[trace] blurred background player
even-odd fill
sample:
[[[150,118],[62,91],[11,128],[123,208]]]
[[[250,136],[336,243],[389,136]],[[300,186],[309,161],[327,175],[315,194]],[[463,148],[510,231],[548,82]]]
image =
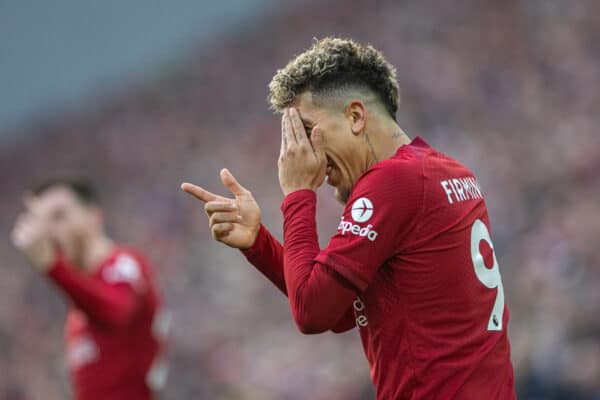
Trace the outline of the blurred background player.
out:
[[[340,38],[325,38],[278,70],[270,85],[271,107],[282,114],[279,180],[283,193],[284,239],[283,246],[260,224],[260,210],[251,193],[240,185],[226,169],[221,172],[222,181],[236,199],[225,199],[189,183],[181,187],[204,202],[213,238],[230,246],[244,250],[247,259],[289,297],[292,314],[302,333],[342,332],[358,326],[378,399],[515,399],[514,381],[507,330],[509,318],[499,268],[490,237],[488,214],[481,190],[472,172],[455,160],[439,152],[418,137],[411,141],[397,124],[398,88],[394,69],[375,48]],[[326,180],[345,207],[337,232],[323,251],[319,248],[316,223],[316,190]]]
[[[99,206],[96,191],[90,182],[82,178],[65,177],[48,180],[26,195],[25,210],[18,218],[12,233],[13,243],[28,259],[33,266],[54,283],[67,297],[71,305],[65,327],[66,357],[72,380],[75,398],[79,400],[147,400],[155,398],[155,392],[163,385],[166,375],[166,367],[161,356],[161,349],[167,322],[160,310],[161,302],[149,264],[139,253],[116,244],[106,235],[103,224],[103,213]]]

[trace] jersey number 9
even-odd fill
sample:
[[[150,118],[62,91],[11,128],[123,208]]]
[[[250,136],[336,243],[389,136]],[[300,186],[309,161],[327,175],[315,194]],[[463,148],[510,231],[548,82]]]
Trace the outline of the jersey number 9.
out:
[[[484,223],[478,218],[474,223],[471,229],[471,244],[470,249],[474,270],[478,279],[489,289],[497,289],[497,295],[489,318],[487,331],[501,331],[503,327],[504,299],[504,292],[498,263],[488,229]],[[484,258],[480,251],[480,244],[482,240],[486,241],[492,250],[493,264],[491,268],[487,268],[485,264]]]

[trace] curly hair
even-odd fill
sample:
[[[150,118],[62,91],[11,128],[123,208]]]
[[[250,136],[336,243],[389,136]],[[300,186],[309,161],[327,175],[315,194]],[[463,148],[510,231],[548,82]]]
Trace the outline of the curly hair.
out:
[[[271,107],[274,111],[280,112],[294,102],[297,96],[308,89],[318,95],[346,89],[366,89],[371,91],[385,108],[388,114],[395,120],[399,99],[399,90],[396,78],[396,69],[386,60],[381,53],[370,45],[361,45],[349,39],[328,37],[323,39],[316,40],[312,47],[294,58],[282,69],[278,70],[269,85],[270,92],[268,97]]]

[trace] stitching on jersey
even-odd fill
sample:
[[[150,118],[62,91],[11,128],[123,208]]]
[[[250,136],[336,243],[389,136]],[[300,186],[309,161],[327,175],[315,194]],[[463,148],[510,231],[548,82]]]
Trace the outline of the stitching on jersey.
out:
[[[421,207],[419,211],[415,216],[413,220],[413,224],[416,225],[414,232],[412,236],[416,237],[420,233],[424,226],[423,222],[423,218],[425,210],[425,184],[426,180],[425,171],[425,163],[429,156],[429,155],[426,151],[422,151],[421,154],[421,180],[422,183],[421,188]],[[414,239],[410,246],[408,246],[402,249],[402,253],[415,247],[415,243]]]
[[[325,260],[321,261],[315,261],[325,265],[331,268],[348,283],[352,287],[361,292],[365,291],[370,286],[368,282],[360,271],[360,264],[357,264],[352,260],[344,256],[337,254],[331,254],[327,252],[325,254]],[[360,281],[359,283],[364,289],[356,285],[353,281]],[[346,264],[352,265],[354,267],[347,267]]]
[[[409,386],[412,396],[416,395],[415,389],[419,387],[419,377],[416,373],[416,365],[415,357],[413,353],[413,344],[414,342],[411,322],[409,321],[405,304],[401,301],[397,301],[402,311],[402,322],[405,329],[405,339],[407,343],[407,350],[409,361],[408,369],[409,367],[412,379],[408,382],[413,382]],[[416,226],[412,235],[416,236],[420,233],[424,226],[423,221],[423,217],[425,210],[425,185],[427,177],[425,175],[425,164],[430,154],[425,150],[419,151],[421,158],[421,178],[422,183],[421,188],[421,206],[419,211],[415,216],[413,222]],[[416,247],[414,242],[409,246],[401,250],[406,251]]]
[[[413,392],[415,388],[419,387],[418,376],[415,371],[415,358],[413,354],[413,342],[411,338],[412,334],[412,326],[411,326],[407,316],[407,311],[403,302],[398,300],[397,304],[398,303],[402,309],[402,314],[403,322],[402,322],[405,327],[405,333],[407,344],[407,350],[409,361],[409,370],[410,368],[412,379],[408,382],[413,382],[410,386],[411,395],[416,394]]]

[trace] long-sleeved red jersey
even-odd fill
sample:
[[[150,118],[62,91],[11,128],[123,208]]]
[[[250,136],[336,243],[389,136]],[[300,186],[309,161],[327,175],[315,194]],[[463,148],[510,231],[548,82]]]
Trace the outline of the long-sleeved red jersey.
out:
[[[161,309],[160,299],[153,281],[152,273],[146,261],[137,253],[123,248],[116,248],[91,275],[84,275],[60,256],[48,272],[49,276],[69,298],[71,305],[66,321],[65,334],[67,361],[73,382],[74,396],[77,400],[150,400],[163,383],[166,376],[166,365],[162,356],[161,347],[168,323]]]
[[[262,226],[256,244],[245,252],[247,259],[288,295],[292,313],[301,331],[313,334],[327,330],[342,331],[358,326],[379,400],[414,399],[479,399],[512,400],[515,396],[507,328],[509,313],[504,301],[504,293],[498,265],[490,236],[488,215],[481,190],[472,172],[453,159],[433,149],[418,137],[408,145],[402,146],[392,158],[377,163],[362,176],[353,188],[336,233],[325,250],[319,250],[315,220],[316,194],[308,189],[286,195],[282,207],[284,218],[284,244],[283,248]]]

